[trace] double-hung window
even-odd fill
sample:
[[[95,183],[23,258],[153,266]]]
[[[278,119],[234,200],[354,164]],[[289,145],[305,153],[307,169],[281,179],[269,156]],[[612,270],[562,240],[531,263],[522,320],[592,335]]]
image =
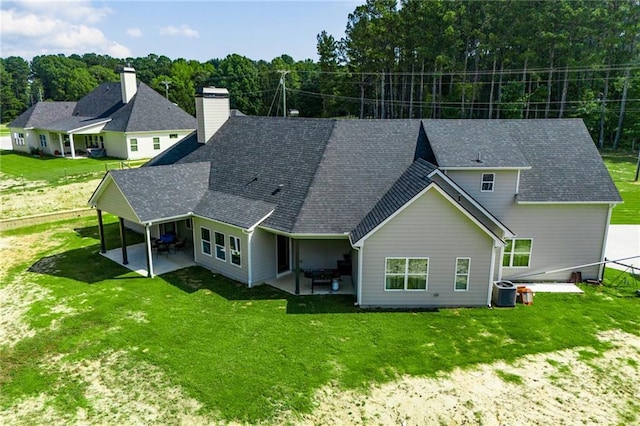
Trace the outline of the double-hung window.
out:
[[[231,263],[237,266],[241,266],[241,242],[239,238],[234,236],[229,236],[230,250],[231,257],[230,258]]]
[[[429,258],[386,258],[385,275],[385,290],[426,290],[428,281],[428,272]]]
[[[216,259],[223,261],[226,261],[225,237],[225,235],[221,233],[217,232],[214,232],[215,244],[215,255]]]
[[[202,253],[206,255],[211,256],[211,233],[209,229],[202,227],[201,228],[201,243]]]
[[[158,137],[154,137],[153,140],[153,149],[156,150],[160,150],[160,138]]]
[[[138,142],[136,138],[132,138],[131,140],[130,138],[130,148],[131,152],[135,152],[138,151]]]
[[[39,137],[40,145],[42,148],[46,148],[47,146],[47,140],[46,135],[42,134],[40,134]]]
[[[481,188],[481,192],[494,192],[495,174],[493,173],[483,173],[482,176]]]
[[[508,239],[504,252],[502,266],[505,267],[529,267],[530,263],[532,244],[532,239]]]
[[[454,287],[454,291],[467,291],[469,286],[470,260],[472,259],[464,257],[466,258],[456,258],[455,280]]]

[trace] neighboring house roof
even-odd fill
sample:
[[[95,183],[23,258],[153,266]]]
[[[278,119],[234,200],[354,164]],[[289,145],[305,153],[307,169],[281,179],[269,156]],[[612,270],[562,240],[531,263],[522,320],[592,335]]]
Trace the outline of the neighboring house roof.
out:
[[[208,177],[210,165],[207,161],[203,163],[181,164],[123,170],[112,170],[108,174],[117,185],[142,223],[160,219],[186,215],[193,212],[207,190]]]
[[[418,159],[410,165],[400,177],[355,228],[350,234],[351,242],[357,242],[417,195],[434,181],[429,178],[429,174],[435,170],[435,166],[422,159]]]
[[[103,83],[77,102],[39,102],[10,123],[8,127],[23,128],[37,128],[55,131],[71,131],[84,127],[93,119],[97,123],[110,119],[103,131],[132,132],[196,129],[197,125],[195,118],[169,101],[142,82],[138,82],[136,94],[127,104],[122,103],[121,83],[116,83]]]
[[[13,128],[40,128],[57,121],[71,116],[77,102],[38,102],[10,122],[6,127]]]
[[[106,123],[111,119],[107,118],[96,118],[88,117],[75,116],[62,119],[46,125],[46,129],[49,130],[63,132],[69,132],[100,124]]]
[[[196,129],[197,126],[195,118],[171,102],[142,82],[139,82],[137,91],[133,98],[124,106],[111,114],[112,121],[107,124],[103,130],[107,131],[130,132],[157,130],[175,130]],[[120,83],[112,83],[117,86],[120,91]]]

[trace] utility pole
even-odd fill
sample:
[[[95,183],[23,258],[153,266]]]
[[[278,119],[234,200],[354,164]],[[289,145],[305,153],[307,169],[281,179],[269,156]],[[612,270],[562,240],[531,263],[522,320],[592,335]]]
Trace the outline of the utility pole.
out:
[[[172,81],[164,80],[160,82],[165,85],[165,96],[167,100],[168,98],[168,92],[169,86],[171,82]]]
[[[282,87],[283,101],[283,117],[287,117],[286,100],[286,81],[285,76],[291,71],[283,70],[279,70],[280,74],[281,74],[280,83]]]

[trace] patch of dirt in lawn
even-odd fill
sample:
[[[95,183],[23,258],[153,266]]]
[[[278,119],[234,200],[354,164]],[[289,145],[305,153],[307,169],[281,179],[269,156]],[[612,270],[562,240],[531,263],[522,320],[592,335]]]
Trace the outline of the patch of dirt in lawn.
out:
[[[600,355],[595,355],[592,348],[580,348],[527,356],[512,364],[498,362],[469,369],[457,369],[449,374],[443,374],[436,378],[421,378],[406,376],[395,382],[373,387],[367,394],[351,391],[343,391],[331,386],[321,389],[316,396],[317,410],[299,420],[304,424],[340,425],[345,424],[398,424],[409,425],[442,424],[451,425],[474,424],[496,425],[509,424],[629,424],[639,420],[637,395],[640,391],[640,337],[618,331],[601,333],[600,339],[614,346]]]
[[[94,179],[86,182],[72,183],[54,187],[48,186],[36,189],[33,186],[24,191],[7,193],[5,192],[0,193],[0,219],[7,219],[83,208],[87,207],[87,203],[101,179]]]
[[[38,233],[15,237],[0,237],[0,283],[4,284],[0,289],[0,346],[5,345],[13,346],[22,339],[33,336],[36,332],[29,325],[24,322],[23,317],[34,302],[45,299],[49,293],[36,283],[31,282],[28,271],[19,274],[9,283],[8,278],[8,271],[22,262],[26,259],[33,259],[36,252],[55,246],[59,241],[44,233]]]
[[[27,424],[37,418],[39,424],[55,423],[100,424],[212,424],[213,420],[197,414],[202,405],[194,399],[186,396],[180,387],[171,385],[162,371],[156,367],[133,359],[124,350],[104,355],[100,358],[75,362],[66,362],[61,355],[49,358],[42,368],[61,373],[67,382],[74,382],[82,391],[87,406],[78,408],[75,413],[58,413],[52,402],[56,395],[56,388],[50,393],[29,397],[19,403],[0,412],[0,417],[10,424]]]

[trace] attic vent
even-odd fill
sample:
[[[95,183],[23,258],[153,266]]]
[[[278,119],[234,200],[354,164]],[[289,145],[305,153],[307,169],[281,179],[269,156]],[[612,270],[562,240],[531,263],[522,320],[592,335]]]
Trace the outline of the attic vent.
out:
[[[281,191],[284,186],[284,184],[279,184],[277,188],[271,193],[271,195],[275,195]]]
[[[477,153],[477,157],[475,161],[475,162],[479,163],[483,163],[482,159],[481,158],[481,153],[479,152]]]

